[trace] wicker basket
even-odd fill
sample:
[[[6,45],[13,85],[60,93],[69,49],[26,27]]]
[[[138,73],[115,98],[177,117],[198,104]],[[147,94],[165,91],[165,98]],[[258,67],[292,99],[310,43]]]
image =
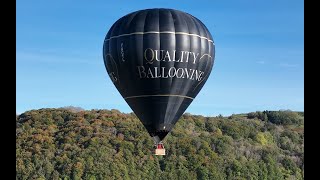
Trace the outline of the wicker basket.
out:
[[[155,149],[155,155],[165,155],[165,149],[157,149],[159,148]]]

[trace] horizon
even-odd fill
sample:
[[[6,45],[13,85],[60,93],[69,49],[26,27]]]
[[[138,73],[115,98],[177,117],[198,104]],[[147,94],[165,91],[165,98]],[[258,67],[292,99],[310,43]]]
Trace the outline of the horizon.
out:
[[[85,109],[81,107],[71,106],[65,106],[63,107],[54,107],[50,108],[50,107],[45,108],[33,109],[27,110],[21,113],[16,113],[16,115],[20,115],[27,112],[32,111],[37,111],[43,109],[78,109],[77,112],[84,111],[91,111],[108,110],[106,111],[116,110],[120,112],[120,113],[127,114],[134,113],[133,111],[125,112],[122,111],[118,109]],[[296,111],[288,109],[281,109],[277,110],[260,110],[248,112],[244,112],[228,114],[224,115],[220,113],[218,114],[211,115],[207,115],[191,113],[187,111],[186,110],[183,114],[199,115],[207,117],[214,117],[222,115],[224,117],[233,116],[231,115],[247,114],[253,112],[273,111],[283,111],[300,112],[305,112],[303,111]]]
[[[103,63],[102,50],[103,42],[107,32],[113,23],[123,16],[138,10],[158,7],[175,9],[186,12],[200,19],[207,27],[211,33],[216,45],[215,65],[208,80],[198,95],[185,112],[207,116],[239,114],[244,113],[268,110],[276,111],[287,109],[294,111],[304,112],[304,1],[280,1],[272,0],[267,2],[245,1],[214,2],[202,0],[195,2],[173,2],[166,0],[161,2],[145,1],[130,1],[114,2],[96,1],[92,3],[79,2],[75,3],[62,1],[46,2],[36,0],[28,1],[17,0],[16,9],[16,39],[16,113],[20,114],[26,111],[45,108],[59,108],[67,106],[81,107],[86,110],[99,109],[116,109],[124,113],[133,112],[113,84],[108,76]]]

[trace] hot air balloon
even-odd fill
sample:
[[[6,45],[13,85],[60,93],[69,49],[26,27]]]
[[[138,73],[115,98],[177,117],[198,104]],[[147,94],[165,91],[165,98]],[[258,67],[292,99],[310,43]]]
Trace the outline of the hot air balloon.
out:
[[[214,63],[215,51],[215,45],[212,37],[209,31],[203,23],[195,17],[187,13],[176,10],[159,8],[161,9],[150,9],[140,10],[129,14],[121,18],[114,23],[106,35],[103,46],[103,53],[104,63],[109,76],[117,89],[136,115],[140,120],[156,144],[156,155],[165,155],[162,141],[171,130],[202,88],[210,75]]]

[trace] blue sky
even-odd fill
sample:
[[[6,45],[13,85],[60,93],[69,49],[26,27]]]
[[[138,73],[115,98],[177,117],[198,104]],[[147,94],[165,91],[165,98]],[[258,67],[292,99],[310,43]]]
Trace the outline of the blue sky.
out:
[[[16,113],[22,113],[27,110],[51,107],[78,106],[87,109],[118,109],[123,112],[131,112],[130,108],[122,98],[107,75],[103,62],[102,49],[104,38],[112,24],[121,17],[133,11],[149,8],[170,8],[188,12],[202,21],[210,31],[213,36],[216,46],[215,64],[212,73],[202,90],[189,107],[186,112],[212,116],[220,114],[226,115],[256,111],[288,109],[304,111],[304,5],[303,0],[270,0],[266,1],[246,0],[223,1],[215,0],[180,1],[132,0],[110,1],[101,0],[89,1],[65,1],[61,0],[51,1],[31,0],[27,1],[17,0],[16,35]]]

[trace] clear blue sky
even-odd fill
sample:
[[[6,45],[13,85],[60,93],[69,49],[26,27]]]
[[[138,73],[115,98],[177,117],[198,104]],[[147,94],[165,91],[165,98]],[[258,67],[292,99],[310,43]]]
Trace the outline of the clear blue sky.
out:
[[[304,7],[303,0],[267,0],[269,1],[245,0],[224,1],[218,0],[174,1],[170,0],[132,0],[110,1],[103,0],[87,1],[73,1],[57,0],[53,1],[33,0],[17,0],[16,37],[16,110],[18,114],[27,110],[51,107],[74,106],[79,106],[85,109],[118,109],[123,112],[131,112],[130,108],[122,98],[107,75],[103,62],[102,47],[105,35],[113,23],[119,18],[133,11],[148,8],[171,8],[185,11],[199,18],[208,28],[213,36],[216,46],[216,56],[214,68],[205,86],[186,111],[195,114],[211,115],[239,113],[256,111],[288,109],[304,111]]]

